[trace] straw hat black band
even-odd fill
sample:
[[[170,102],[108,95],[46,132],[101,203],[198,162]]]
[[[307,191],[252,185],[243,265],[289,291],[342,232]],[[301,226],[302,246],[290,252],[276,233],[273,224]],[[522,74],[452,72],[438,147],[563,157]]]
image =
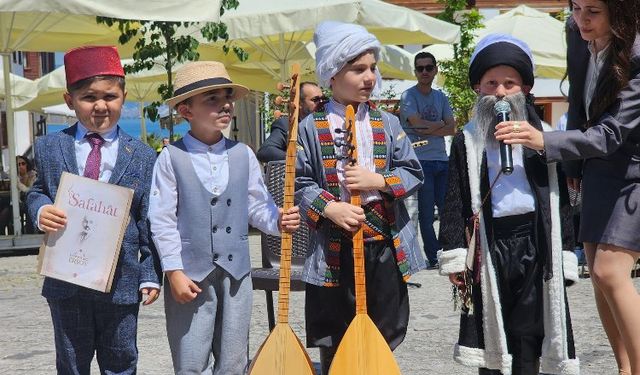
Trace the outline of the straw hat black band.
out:
[[[233,83],[228,79],[220,77],[205,79],[191,83],[185,86],[181,87],[174,92],[174,96],[182,95],[183,94],[200,88],[205,87],[217,85],[224,85]]]
[[[176,71],[174,86],[175,89],[174,96],[166,100],[167,105],[171,108],[193,96],[213,90],[220,89],[231,89],[230,98],[233,102],[246,96],[250,90],[244,86],[233,83],[226,69],[222,63],[213,61],[199,61],[186,64]]]

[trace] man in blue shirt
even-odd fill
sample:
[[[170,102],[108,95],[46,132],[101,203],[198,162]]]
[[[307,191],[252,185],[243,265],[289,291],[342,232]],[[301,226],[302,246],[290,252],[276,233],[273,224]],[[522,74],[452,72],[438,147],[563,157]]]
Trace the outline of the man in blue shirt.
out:
[[[418,209],[420,229],[424,245],[424,250],[428,259],[430,268],[436,268],[438,264],[437,259],[437,252],[441,247],[436,236],[433,226],[435,205],[440,211],[444,205],[445,191],[447,183],[448,157],[446,152],[444,136],[454,135],[456,126],[452,109],[446,96],[442,91],[433,89],[432,84],[438,70],[435,57],[431,53],[421,52],[414,57],[414,72],[418,81],[417,85],[407,90],[401,95],[400,110],[402,124],[413,143],[420,141],[428,141],[415,148],[416,155],[420,161],[424,175],[424,183],[418,193]]]

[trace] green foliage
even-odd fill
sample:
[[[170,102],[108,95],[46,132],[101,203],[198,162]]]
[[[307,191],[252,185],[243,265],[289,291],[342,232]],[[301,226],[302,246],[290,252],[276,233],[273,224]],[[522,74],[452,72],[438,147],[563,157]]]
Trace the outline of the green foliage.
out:
[[[469,87],[468,73],[470,58],[473,52],[474,45],[474,30],[484,27],[482,23],[482,17],[477,9],[465,10],[467,4],[467,0],[438,0],[445,5],[445,9],[438,16],[439,19],[461,26],[461,38],[460,43],[453,45],[454,57],[451,61],[443,61],[439,63],[439,67],[440,73],[446,77],[443,89],[448,93],[458,126],[464,126],[469,120],[474,103],[476,99],[476,93]]]
[[[395,85],[391,84],[388,88],[380,93],[380,99],[374,101],[377,107],[377,108],[391,113],[398,114],[399,110],[399,102],[396,98],[398,94],[395,89]]]
[[[554,15],[552,16],[558,20],[563,22],[564,23],[571,15],[571,11],[570,11],[566,9],[562,9],[562,10]]]
[[[167,83],[159,86],[158,93],[163,100],[154,102],[144,108],[144,114],[153,121],[158,120],[158,107],[167,99],[174,95],[172,86],[174,66],[189,61],[197,61],[199,57],[198,48],[199,44],[198,40],[187,33],[189,29],[200,24],[194,22],[161,22],[141,20],[132,20],[100,17],[96,17],[97,23],[109,26],[117,25],[120,32],[119,43],[123,45],[135,40],[133,59],[134,63],[124,66],[125,73],[133,73],[152,69],[155,64],[162,63],[167,73]],[[228,46],[229,37],[226,25],[222,22],[201,24],[200,32],[204,39],[211,42],[224,41],[223,49],[226,53],[232,50],[241,61],[247,60],[248,54],[238,46]],[[220,14],[224,14],[226,10],[235,9],[239,4],[239,0],[223,0],[221,5]],[[173,124],[169,126],[170,134],[173,134]]]
[[[158,152],[162,150],[163,146],[162,139],[165,138],[155,133],[150,133],[147,137],[147,143],[150,147]],[[173,142],[177,140],[183,136],[179,133],[175,133],[174,132],[173,137],[170,138],[171,142]]]

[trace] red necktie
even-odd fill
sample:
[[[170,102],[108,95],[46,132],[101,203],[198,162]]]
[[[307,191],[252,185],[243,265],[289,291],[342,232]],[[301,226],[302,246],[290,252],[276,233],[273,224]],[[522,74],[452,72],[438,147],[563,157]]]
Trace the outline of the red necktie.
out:
[[[99,134],[95,133],[91,133],[84,136],[91,145],[91,150],[87,158],[84,171],[84,177],[91,178],[95,180],[98,180],[100,172],[101,156],[101,147],[105,141]]]

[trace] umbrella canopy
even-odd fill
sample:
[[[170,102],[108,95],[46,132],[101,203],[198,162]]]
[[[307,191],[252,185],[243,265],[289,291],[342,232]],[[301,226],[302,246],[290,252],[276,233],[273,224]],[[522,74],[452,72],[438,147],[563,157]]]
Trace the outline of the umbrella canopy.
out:
[[[564,75],[566,68],[566,44],[564,34],[564,23],[554,18],[548,14],[529,7],[525,5],[521,5],[509,11],[485,22],[485,27],[477,30],[476,41],[491,33],[498,33],[511,35],[526,42],[531,49],[536,67],[535,76],[543,78],[550,78],[561,79]],[[453,59],[453,46],[437,45],[432,45],[421,50],[432,53],[439,61]]]
[[[532,50],[537,76],[547,78],[562,78],[566,69],[566,43],[564,35],[564,23],[545,13],[521,4],[512,10],[488,20],[485,24],[485,28],[478,30],[478,40],[489,33],[499,33],[511,35],[526,42]]]
[[[263,62],[255,61],[245,64],[239,63],[232,65],[228,63],[229,57],[220,50],[219,54],[212,56],[201,56],[229,64],[227,69],[233,81],[246,86],[252,90],[266,92],[274,92],[280,76],[279,67],[274,61]],[[32,95],[16,106],[18,110],[41,111],[43,107],[47,107],[61,103],[63,99],[62,94],[67,90],[64,65],[34,81],[27,80],[21,77],[16,78],[32,83],[27,91]],[[149,102],[161,99],[156,89],[167,80],[164,64],[158,63],[152,69],[126,75],[127,101]],[[407,79],[412,79],[412,54],[397,46],[383,46],[379,64],[381,72],[384,78]],[[303,80],[315,81],[315,47],[314,43],[309,43],[301,53],[292,60],[303,65]],[[126,65],[134,62],[130,59],[123,59],[121,64]],[[174,69],[179,69],[181,65],[176,65]]]
[[[10,91],[13,99],[12,104],[14,107],[23,105],[31,100],[35,97],[37,90],[35,81],[13,74],[10,74],[10,84],[11,86]],[[5,89],[5,84],[4,80],[0,80],[0,100],[6,100]]]
[[[288,79],[288,68],[299,53],[305,54],[308,43],[312,41],[314,29],[322,21],[331,20],[355,23],[364,26],[378,38],[382,44],[417,44],[456,43],[460,37],[460,30],[458,26],[437,19],[407,8],[398,6],[379,0],[319,0],[311,2],[305,2],[297,0],[282,0],[275,2],[266,2],[262,0],[242,0],[237,10],[225,14],[220,18],[227,26],[230,39],[235,45],[249,51],[249,62],[271,60],[279,66],[280,80]],[[199,36],[197,31],[193,30],[191,34],[201,40],[201,53],[205,56],[208,43]],[[235,65],[240,61],[236,59],[229,62]],[[212,48],[220,48],[219,44],[213,44]]]
[[[63,94],[66,90],[66,86],[65,67],[62,65],[51,72],[37,79],[34,83],[36,88],[32,100],[15,108],[19,110],[40,111],[44,107],[60,104],[63,100]],[[166,82],[166,72],[163,67],[158,66],[150,70],[126,75],[127,100],[139,102],[148,102],[160,99],[157,89],[159,85]],[[134,61],[130,59],[124,59],[121,64],[130,64]]]
[[[4,82],[10,82],[10,67],[9,54],[14,51],[61,51],[87,44],[100,44],[117,45],[120,33],[116,27],[109,28],[105,25],[96,25],[95,16],[122,17],[133,19],[175,21],[219,21],[220,0],[191,0],[187,2],[176,2],[172,0],[113,0],[109,1],[79,0],[1,0],[0,5],[0,53],[2,60]],[[13,203],[13,215],[14,231],[20,234],[19,198],[17,188],[17,168],[15,160],[15,139],[13,119],[13,102],[9,100],[6,107],[7,129],[11,186],[11,199]],[[124,56],[130,55],[132,47],[122,47],[119,52]],[[7,96],[11,97],[11,85],[7,85]]]

